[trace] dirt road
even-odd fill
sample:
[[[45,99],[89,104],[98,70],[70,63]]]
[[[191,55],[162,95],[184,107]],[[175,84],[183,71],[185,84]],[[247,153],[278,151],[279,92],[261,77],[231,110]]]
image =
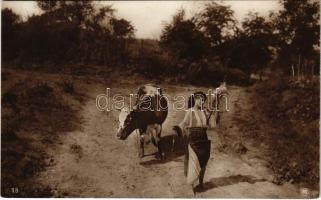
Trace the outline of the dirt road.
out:
[[[139,159],[137,155],[137,142],[135,132],[125,141],[120,141],[115,138],[118,116],[117,111],[101,112],[96,108],[95,99],[98,94],[105,93],[106,84],[88,84],[82,91],[88,91],[89,100],[83,105],[81,114],[83,122],[81,131],[67,133],[63,139],[63,145],[52,154],[56,163],[40,175],[39,181],[53,188],[55,196],[60,197],[187,197],[194,197],[191,187],[186,184],[183,172],[183,155],[174,152],[163,162],[157,161],[152,155]],[[248,197],[267,198],[287,198],[299,196],[299,190],[295,185],[285,184],[281,186],[272,183],[272,175],[265,165],[265,161],[255,158],[249,161],[237,156],[220,150],[221,141],[219,135],[224,131],[237,133],[239,124],[233,117],[247,111],[245,106],[235,106],[239,105],[248,105],[250,101],[243,88],[235,87],[230,87],[231,103],[231,110],[223,115],[221,127],[209,131],[209,136],[212,141],[212,150],[205,177],[205,190],[196,194],[196,197],[226,198],[233,197],[244,198]],[[170,108],[168,117],[163,127],[163,136],[172,134],[172,126],[178,123],[184,115],[183,111],[174,111]],[[135,92],[138,84],[122,83],[110,83],[111,93],[118,93],[126,95]],[[199,88],[162,85],[169,98],[176,94],[184,94],[197,90],[208,90],[204,88]],[[149,145],[148,153],[157,150]]]

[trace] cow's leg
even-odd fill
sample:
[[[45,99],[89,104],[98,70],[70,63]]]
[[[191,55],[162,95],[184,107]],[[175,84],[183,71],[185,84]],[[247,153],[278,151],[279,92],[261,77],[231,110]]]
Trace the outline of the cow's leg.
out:
[[[138,154],[139,158],[145,157],[144,156],[144,143],[145,143],[144,139],[144,135],[141,135],[140,137],[139,146],[139,150]]]
[[[161,159],[165,158],[164,157],[164,154],[162,146],[161,133],[161,125],[157,124],[151,124],[153,125],[149,125],[148,129],[148,133],[149,133],[155,146],[157,146],[158,150],[158,154],[157,156]]]
[[[140,129],[139,134],[140,137],[139,144],[138,154],[139,158],[145,157],[144,156],[144,146],[145,140],[144,133],[142,129]]]
[[[165,157],[165,153],[163,147],[163,142],[161,138],[161,136],[162,126],[160,124],[156,124],[155,126],[156,134],[157,142],[158,152],[161,160],[163,160]]]

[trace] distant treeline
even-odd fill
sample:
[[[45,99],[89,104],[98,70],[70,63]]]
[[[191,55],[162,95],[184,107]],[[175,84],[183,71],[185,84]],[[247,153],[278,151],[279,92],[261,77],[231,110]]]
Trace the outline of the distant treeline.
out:
[[[80,63],[107,64],[116,63],[122,61],[126,62],[127,57],[126,46],[126,42],[134,37],[134,28],[129,21],[122,19],[117,19],[114,15],[114,10],[111,6],[107,6],[96,8],[92,2],[88,1],[38,1],[37,4],[42,10],[44,14],[31,16],[25,21],[21,21],[21,17],[14,13],[9,9],[2,10],[2,26],[3,32],[2,36],[3,46],[3,61],[15,61],[19,63],[40,63],[53,64]]]
[[[99,6],[92,1],[36,1],[43,12],[39,15],[34,15],[23,21],[21,17],[8,8],[2,9],[2,62],[28,68],[34,65],[40,65],[47,66],[52,68],[75,64],[104,66],[115,69],[129,69],[150,75],[172,75],[182,79],[215,79],[215,75],[221,78],[234,79],[233,77],[241,77],[261,70],[267,66],[293,75],[310,75],[319,73],[319,56],[320,52],[319,37],[320,21],[319,1],[305,0],[296,1],[292,0],[281,0],[282,10],[275,12],[271,12],[268,17],[261,16],[257,13],[250,12],[242,22],[236,20],[232,8],[220,2],[209,2],[204,4],[203,10],[188,19],[184,10],[179,10],[173,17],[162,29],[162,33],[159,41],[135,39],[135,29],[130,21],[115,16],[113,6]]]

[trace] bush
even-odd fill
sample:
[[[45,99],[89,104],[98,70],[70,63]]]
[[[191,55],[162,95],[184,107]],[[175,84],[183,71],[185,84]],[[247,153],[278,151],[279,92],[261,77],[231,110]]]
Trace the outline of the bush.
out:
[[[18,100],[18,99],[17,95],[13,92],[11,91],[6,92],[4,95],[3,93],[2,100],[2,105],[5,106],[11,106],[16,108]]]
[[[202,85],[207,85],[214,86],[216,87],[220,85],[220,83],[225,81],[229,84],[242,85],[247,85],[250,83],[249,80],[249,76],[247,75],[242,71],[238,69],[233,68],[229,69],[230,68],[226,68],[218,61],[211,61],[209,62],[205,59],[199,62],[189,64],[187,68],[185,68],[186,72],[185,72],[183,80],[186,82],[193,84]]]
[[[62,85],[64,92],[71,94],[75,93],[73,92],[75,91],[73,82],[70,80],[64,80],[62,84]]]
[[[37,96],[44,97],[50,97],[53,93],[53,88],[51,87],[46,83],[41,82],[39,83],[35,86],[31,88],[27,89],[27,96],[30,98],[39,97]]]
[[[7,72],[3,72],[2,70],[1,75],[1,80],[3,81],[7,81],[11,76],[11,74]]]
[[[320,100],[319,97],[319,84],[312,85],[308,88],[301,88],[294,85],[285,77],[280,79],[273,79],[256,84],[254,88],[255,93],[253,99],[257,99],[257,107],[261,109],[261,114],[267,118],[267,126],[271,127],[269,132],[265,132],[264,136],[267,138],[264,141],[269,147],[271,166],[276,176],[275,182],[280,183],[287,181],[294,183],[305,183],[314,187],[318,187],[319,181],[319,113]]]
[[[139,58],[135,58],[134,63],[131,67],[134,68],[133,71],[134,72],[141,74],[149,78],[161,78],[164,76],[172,76],[178,73],[172,61],[168,61],[165,55],[161,54],[161,52],[158,52],[154,50],[144,50],[147,52],[140,54]]]

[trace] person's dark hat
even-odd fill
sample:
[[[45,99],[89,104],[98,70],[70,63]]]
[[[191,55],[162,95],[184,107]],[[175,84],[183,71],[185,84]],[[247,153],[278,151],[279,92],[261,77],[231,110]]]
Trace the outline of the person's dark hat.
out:
[[[204,101],[208,100],[207,99],[207,97],[205,93],[200,91],[196,92],[192,94],[191,95],[188,100],[188,108],[190,108],[194,106],[195,104],[195,97],[199,97],[203,98]]]

